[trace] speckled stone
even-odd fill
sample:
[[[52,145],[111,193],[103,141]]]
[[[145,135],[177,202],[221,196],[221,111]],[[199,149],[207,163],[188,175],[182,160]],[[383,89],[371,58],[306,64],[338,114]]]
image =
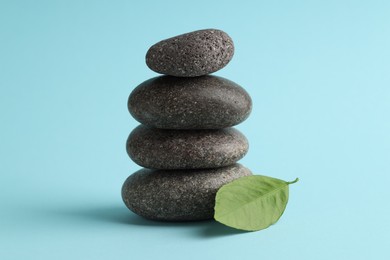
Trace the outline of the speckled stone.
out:
[[[143,124],[153,127],[165,129],[213,129],[224,128],[236,125],[244,121],[250,114],[252,107],[252,102],[248,93],[241,87],[237,84],[224,78],[215,76],[205,76],[193,78],[182,78],[167,76],[160,76],[148,80],[142,83],[133,90],[128,99],[128,108],[132,116],[138,121]]]
[[[132,160],[139,165],[147,168],[158,169],[193,169],[221,167],[231,165],[243,157],[248,152],[248,142],[244,135],[237,130],[232,128],[221,129],[217,130],[167,130],[152,128],[140,125],[131,132],[126,144],[127,152]]]
[[[154,71],[163,74],[180,77],[190,77],[206,75],[217,71],[226,66],[233,56],[234,52],[234,47],[232,39],[224,32],[216,29],[205,29],[184,34],[158,42],[149,49],[146,55],[146,63],[149,68]]]
[[[185,221],[209,219],[213,218],[216,193],[220,187],[240,177],[252,175],[248,169],[239,164],[236,164],[231,166],[214,169],[192,170],[158,170],[142,169],[129,176],[122,187],[122,197],[125,204],[130,210],[139,215],[149,219],[169,221]]]

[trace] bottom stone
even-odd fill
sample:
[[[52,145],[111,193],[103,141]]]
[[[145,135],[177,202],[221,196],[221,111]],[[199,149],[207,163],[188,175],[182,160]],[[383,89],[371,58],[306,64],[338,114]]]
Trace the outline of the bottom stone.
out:
[[[235,164],[224,168],[189,170],[160,170],[142,169],[129,176],[122,187],[122,198],[127,207],[136,214],[149,219],[167,221],[187,221],[211,219],[214,215],[215,197],[218,190],[223,185],[241,177],[252,175],[251,171],[239,164]]]

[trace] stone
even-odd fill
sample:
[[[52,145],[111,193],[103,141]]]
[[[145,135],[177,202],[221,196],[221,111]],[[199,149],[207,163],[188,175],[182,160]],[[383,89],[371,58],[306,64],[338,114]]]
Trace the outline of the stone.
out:
[[[122,190],[122,197],[125,204],[131,211],[143,217],[154,220],[173,221],[186,221],[212,219],[214,214],[215,197],[219,188],[228,183],[238,178],[251,175],[253,174],[246,168],[239,164],[226,167],[213,169],[191,170],[158,170],[142,169],[129,176],[123,185]]]
[[[129,111],[134,118],[141,123],[153,127],[167,129],[214,129],[230,127],[238,124],[244,121],[250,114],[252,107],[252,102],[248,93],[241,87],[237,84],[225,78],[214,76],[205,76],[193,78],[182,78],[167,76],[160,76],[148,80],[142,83],[133,90],[128,99],[128,107]]]
[[[200,30],[184,34],[161,41],[150,47],[146,55],[146,65],[152,70],[158,73],[179,77],[190,77],[206,75],[219,70],[226,66],[232,58],[234,53],[234,45],[232,40],[224,31],[213,29],[208,29],[204,30]]]
[[[231,165],[244,157],[248,150],[249,145],[245,136],[237,130],[233,128],[206,130],[171,130],[152,128],[142,125],[140,125],[132,131],[128,138],[126,146],[128,154],[133,161],[139,165],[147,168],[158,169],[193,169],[221,167]]]

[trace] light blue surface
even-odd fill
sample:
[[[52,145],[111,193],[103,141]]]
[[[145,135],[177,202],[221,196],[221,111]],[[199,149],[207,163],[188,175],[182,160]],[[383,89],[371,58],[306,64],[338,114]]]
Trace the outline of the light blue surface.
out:
[[[389,247],[390,235],[390,176],[390,1],[218,1],[10,1],[0,0],[0,7],[0,238],[0,259],[302,259],[390,259]],[[128,133],[138,124],[129,115],[126,104],[129,93],[137,84],[156,75],[145,66],[144,56],[149,46],[162,39],[189,31],[211,27],[226,30],[236,42],[236,53],[231,63],[216,74],[226,77],[245,87],[252,97],[254,105],[250,118],[238,127],[250,140],[250,152],[241,162],[255,172],[287,180],[300,178],[300,182],[291,186],[289,206],[278,223],[266,230],[252,233],[240,233],[214,222],[168,224],[146,221],[130,213],[121,202],[120,189],[127,176],[139,168],[128,159],[124,146]]]

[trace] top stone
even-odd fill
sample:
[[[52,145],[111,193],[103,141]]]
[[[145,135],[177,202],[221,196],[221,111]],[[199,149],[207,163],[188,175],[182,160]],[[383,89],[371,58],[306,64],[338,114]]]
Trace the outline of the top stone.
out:
[[[200,30],[184,34],[158,42],[149,49],[146,55],[146,65],[152,70],[158,73],[179,77],[193,77],[205,75],[218,71],[227,65],[232,58],[234,53],[234,47],[232,39],[224,32],[216,29],[208,29],[204,30]]]

